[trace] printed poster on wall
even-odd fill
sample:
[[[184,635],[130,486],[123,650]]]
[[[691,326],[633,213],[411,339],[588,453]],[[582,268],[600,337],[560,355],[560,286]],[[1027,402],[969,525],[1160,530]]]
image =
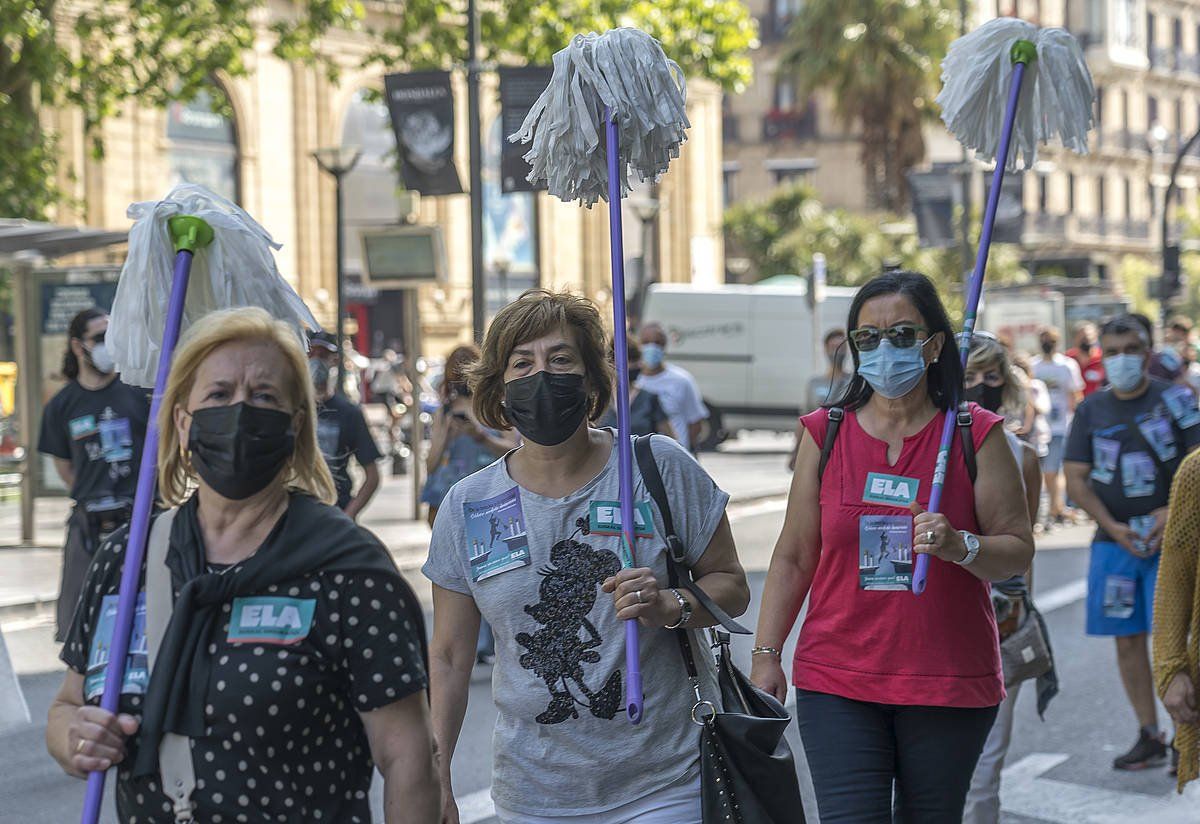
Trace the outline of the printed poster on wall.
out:
[[[385,77],[386,101],[396,139],[397,150],[400,158],[400,172],[405,188],[430,196],[458,194],[463,191],[453,158],[455,133],[454,104],[450,73],[443,70],[400,74],[392,74]]]

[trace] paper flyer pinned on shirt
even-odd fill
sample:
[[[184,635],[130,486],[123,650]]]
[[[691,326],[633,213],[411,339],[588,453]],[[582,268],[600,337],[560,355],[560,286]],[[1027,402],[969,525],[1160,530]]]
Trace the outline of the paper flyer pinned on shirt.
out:
[[[521,504],[519,487],[514,487],[500,494],[481,501],[463,502],[465,532],[472,580],[477,582],[530,563],[529,543]]]

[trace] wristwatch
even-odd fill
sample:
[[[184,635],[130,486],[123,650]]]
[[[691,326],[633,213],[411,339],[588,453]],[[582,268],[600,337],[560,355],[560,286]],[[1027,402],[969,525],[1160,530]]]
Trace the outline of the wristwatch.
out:
[[[682,595],[678,589],[673,588],[666,590],[675,597],[680,607],[680,617],[676,623],[667,626],[664,628],[671,630],[679,629],[686,626],[693,613],[693,609],[691,603]]]
[[[966,548],[966,554],[964,558],[954,563],[966,567],[973,563],[976,559],[979,553],[981,545],[978,537],[968,531],[960,530],[959,533],[962,537]]]

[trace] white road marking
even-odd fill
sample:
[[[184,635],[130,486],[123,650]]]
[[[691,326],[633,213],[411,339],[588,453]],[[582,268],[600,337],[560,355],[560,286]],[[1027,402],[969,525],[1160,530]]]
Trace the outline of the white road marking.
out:
[[[1034,602],[1038,610],[1044,614],[1051,612],[1079,601],[1085,598],[1087,593],[1087,579],[1080,579],[1035,596]]]
[[[494,804],[491,798],[491,788],[488,787],[455,799],[458,805],[461,824],[475,824],[496,816]]]
[[[1003,771],[1000,791],[1002,811],[1057,824],[1128,824],[1132,822],[1152,822],[1156,824],[1196,824],[1200,793],[1195,788],[1181,796],[1172,792],[1165,796],[1154,796],[1138,793],[1116,791],[1102,787],[1080,785],[1041,777],[1045,773],[1069,759],[1067,754],[1033,753]]]

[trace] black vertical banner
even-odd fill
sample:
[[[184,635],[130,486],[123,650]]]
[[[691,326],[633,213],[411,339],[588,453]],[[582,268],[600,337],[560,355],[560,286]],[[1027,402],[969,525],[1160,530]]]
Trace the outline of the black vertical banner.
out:
[[[526,179],[532,168],[523,158],[529,149],[529,145],[509,142],[508,137],[519,131],[529,111],[549,84],[553,71],[551,67],[530,66],[526,67],[499,67],[502,136],[501,157],[501,181],[503,193],[538,191],[545,189],[545,185],[535,185]]]
[[[463,191],[453,158],[455,129],[454,104],[450,74],[442,70],[388,75],[384,78],[388,109],[396,138],[402,180],[406,188],[430,196],[458,194]]]

